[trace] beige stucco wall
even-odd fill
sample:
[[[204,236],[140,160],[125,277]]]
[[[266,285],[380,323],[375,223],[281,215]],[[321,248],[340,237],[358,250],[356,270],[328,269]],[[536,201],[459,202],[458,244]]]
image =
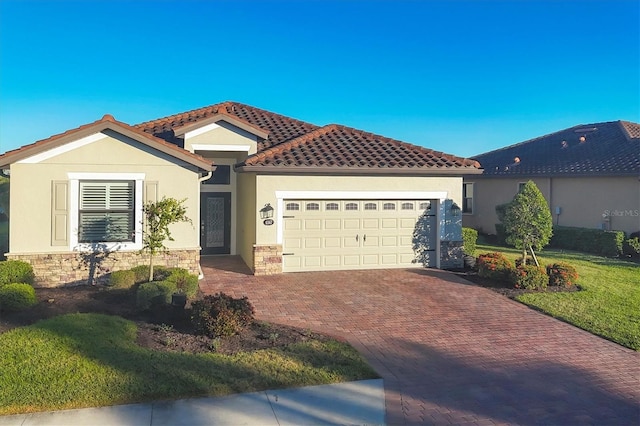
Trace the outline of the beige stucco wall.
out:
[[[254,213],[254,220],[256,231],[256,244],[263,245],[277,244],[277,235],[278,223],[268,227],[263,224],[257,211],[268,202],[275,208],[274,219],[278,217],[276,191],[342,191],[365,192],[403,192],[408,191],[431,192],[446,192],[446,198],[452,199],[461,206],[462,190],[462,177],[428,177],[394,176],[307,176],[257,175],[256,180],[256,205]]]
[[[194,152],[194,145],[208,145],[213,147],[216,145],[227,145],[240,146],[247,145],[250,147],[248,151],[249,155],[255,153],[257,149],[257,137],[244,130],[237,127],[221,121],[215,124],[210,125],[211,129],[200,134],[192,135],[192,133],[185,134],[185,149]]]
[[[256,228],[256,217],[259,217],[258,209],[256,203],[256,175],[253,173],[241,173],[236,175],[238,180],[237,189],[237,213],[235,217],[237,221],[237,253],[242,257],[246,264],[252,267],[254,263],[253,245],[255,244]]]
[[[555,224],[578,227],[600,228],[604,221],[608,229],[622,230],[628,233],[640,230],[640,183],[637,177],[557,177],[532,179],[545,197],[550,207]],[[464,183],[474,182],[474,213],[463,215],[463,226],[472,227],[486,233],[495,233],[495,224],[497,220],[495,206],[512,200],[518,189],[518,184],[527,180],[522,178],[483,178],[465,177]],[[609,214],[609,223],[604,220],[603,214]],[[557,206],[561,209],[560,215],[556,215]]]
[[[52,181],[69,181],[68,173],[145,173],[145,181],[158,181],[158,198],[165,196],[180,199],[186,198],[187,215],[193,220],[194,225],[184,223],[173,225],[170,229],[175,240],[165,243],[169,248],[178,249],[196,248],[200,245],[197,225],[199,221],[199,191],[198,174],[192,168],[162,153],[150,153],[151,149],[123,136],[111,133],[102,139],[32,164],[27,161],[19,162],[11,165],[12,188],[11,203],[10,253],[36,253],[67,252],[73,248],[66,246],[55,246],[51,245]],[[69,230],[77,229],[77,224],[68,223]]]

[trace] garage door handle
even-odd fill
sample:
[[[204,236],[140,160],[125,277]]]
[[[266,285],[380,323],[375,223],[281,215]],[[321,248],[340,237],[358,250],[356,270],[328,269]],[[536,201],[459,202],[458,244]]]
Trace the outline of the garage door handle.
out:
[[[364,234],[363,238],[363,242],[366,242],[366,234]]]
[[[359,241],[359,235],[356,235],[356,239],[355,237],[356,241]]]
[[[296,254],[294,253],[282,253],[282,256],[290,256]]]

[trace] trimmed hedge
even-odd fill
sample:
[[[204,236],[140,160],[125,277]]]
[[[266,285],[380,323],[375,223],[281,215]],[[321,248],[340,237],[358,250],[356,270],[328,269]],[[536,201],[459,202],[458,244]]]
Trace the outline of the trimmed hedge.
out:
[[[462,229],[463,247],[463,251],[465,255],[473,256],[475,254],[478,235],[478,231],[471,228],[463,227]]]
[[[550,244],[552,247],[564,249],[573,250],[609,257],[614,257],[619,256],[622,252],[623,242],[625,238],[624,232],[620,231],[607,231],[595,229],[570,227],[554,226],[553,233]]]
[[[33,284],[34,280],[34,275],[32,267],[29,263],[18,260],[9,260],[0,262],[0,287],[12,283],[22,283]]]
[[[189,273],[186,269],[180,268],[174,268],[171,272],[165,281],[171,283],[175,286],[177,290],[187,295],[187,297],[191,298],[195,297],[199,288],[198,280],[198,276]]]
[[[569,287],[576,283],[578,276],[577,270],[571,265],[567,263],[563,262],[558,262],[549,265],[545,268],[549,277],[549,285],[554,286],[560,286]]]
[[[123,270],[119,271],[115,271],[110,274],[109,282],[109,286],[113,288],[124,289],[128,289],[132,287],[135,283],[136,279],[136,275],[134,271],[130,270]]]
[[[514,268],[508,258],[504,254],[497,252],[492,253],[488,253],[480,255],[477,260],[478,274],[481,277],[499,281],[509,282],[511,277],[511,270]]]
[[[17,311],[26,309],[36,304],[37,302],[36,294],[34,289],[29,283],[10,283],[0,287],[0,310],[9,311]]]
[[[131,269],[135,275],[135,284],[139,284],[148,282],[149,276],[149,265],[140,265]],[[171,273],[171,269],[160,265],[154,267],[154,276],[153,274],[154,281],[162,281],[166,279]]]
[[[524,265],[511,270],[511,281],[516,289],[539,290],[546,290],[549,279],[544,268],[533,265]]]
[[[136,297],[136,307],[141,310],[146,310],[157,307],[170,304],[172,296],[177,290],[174,283],[163,281],[156,281],[140,284],[137,290]]]

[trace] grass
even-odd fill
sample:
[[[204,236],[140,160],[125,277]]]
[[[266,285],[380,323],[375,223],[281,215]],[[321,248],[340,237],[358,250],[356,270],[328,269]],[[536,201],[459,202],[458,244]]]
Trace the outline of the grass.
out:
[[[553,262],[562,261],[568,262],[576,268],[579,274],[578,284],[583,290],[578,292],[542,293],[529,293],[516,297],[518,301],[585,330],[640,352],[640,265],[631,262],[575,252],[545,249],[538,256],[541,265],[545,266]],[[513,260],[520,256],[520,252],[514,249],[498,246],[478,244],[478,253],[498,251],[503,253]]]
[[[314,341],[291,345],[285,349],[270,349],[227,356],[213,353],[195,354],[155,351],[140,347],[135,343],[136,324],[120,317],[95,314],[69,314],[38,322],[30,326],[15,329],[0,335],[0,415],[120,404],[162,399],[172,399],[207,395],[214,396],[271,389],[313,385],[378,377],[356,351],[348,345],[337,341],[322,342]]]

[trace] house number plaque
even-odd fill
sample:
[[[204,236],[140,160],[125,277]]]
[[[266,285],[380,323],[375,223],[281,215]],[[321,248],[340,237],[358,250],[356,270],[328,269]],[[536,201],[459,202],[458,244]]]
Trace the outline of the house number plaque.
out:
[[[273,225],[274,224],[274,220],[272,219],[265,219],[263,222],[264,225],[269,226]]]

